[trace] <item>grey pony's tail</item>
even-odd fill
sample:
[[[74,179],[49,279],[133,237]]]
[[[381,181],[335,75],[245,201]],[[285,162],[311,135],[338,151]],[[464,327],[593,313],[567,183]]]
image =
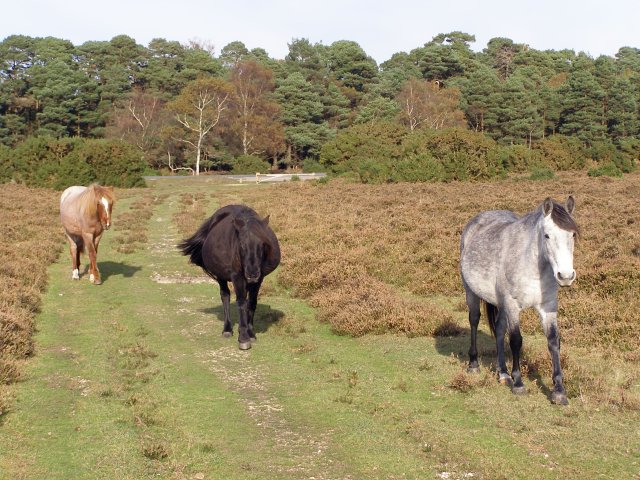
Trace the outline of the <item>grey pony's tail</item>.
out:
[[[498,309],[496,306],[485,301],[483,301],[484,309],[486,317],[487,317],[490,329],[494,337],[496,336],[496,321],[498,313]]]

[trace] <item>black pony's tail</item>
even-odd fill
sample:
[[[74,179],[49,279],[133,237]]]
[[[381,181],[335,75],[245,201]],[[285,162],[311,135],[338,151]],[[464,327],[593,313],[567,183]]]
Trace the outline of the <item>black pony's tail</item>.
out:
[[[200,267],[206,271],[203,260],[202,253],[202,247],[209,233],[213,227],[229,214],[227,211],[219,214],[215,214],[204,222],[194,234],[177,245],[177,247],[182,253],[182,254],[190,257],[190,262]]]
[[[483,301],[485,313],[486,317],[487,317],[490,329],[494,337],[496,336],[496,322],[498,313],[498,309],[496,306],[485,301]]]

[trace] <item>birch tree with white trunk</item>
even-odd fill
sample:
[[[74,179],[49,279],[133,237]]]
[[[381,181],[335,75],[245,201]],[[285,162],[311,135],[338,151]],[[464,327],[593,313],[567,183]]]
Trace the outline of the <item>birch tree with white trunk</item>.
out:
[[[233,90],[231,85],[223,79],[217,78],[201,78],[188,83],[178,97],[168,106],[175,114],[175,118],[182,128],[185,136],[175,139],[190,146],[195,154],[195,175],[200,175],[200,165],[206,137],[212,133],[219,126],[228,107],[229,101]]]

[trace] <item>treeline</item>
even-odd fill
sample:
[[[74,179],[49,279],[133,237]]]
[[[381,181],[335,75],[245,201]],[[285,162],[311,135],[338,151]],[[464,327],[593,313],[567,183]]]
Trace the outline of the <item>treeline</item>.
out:
[[[640,49],[623,46],[614,57],[602,56],[595,59],[572,50],[538,51],[504,38],[492,38],[482,52],[473,52],[469,46],[476,38],[464,32],[436,35],[430,42],[409,52],[401,52],[379,65],[354,41],[339,41],[330,45],[314,44],[305,39],[293,39],[285,60],[271,59],[263,49],[248,50],[241,41],[229,43],[216,55],[211,45],[193,42],[188,45],[157,38],[145,48],[126,35],[107,41],[91,41],[78,46],[58,38],[6,37],[0,46],[0,180],[12,179],[47,186],[64,185],[73,172],[98,179],[111,169],[121,182],[133,184],[143,169],[194,172],[218,170],[254,171],[294,167],[354,174],[363,181],[408,181],[489,178],[515,172],[590,168],[591,173],[617,175],[634,169],[640,149]],[[103,157],[107,151],[115,152],[113,168]]]

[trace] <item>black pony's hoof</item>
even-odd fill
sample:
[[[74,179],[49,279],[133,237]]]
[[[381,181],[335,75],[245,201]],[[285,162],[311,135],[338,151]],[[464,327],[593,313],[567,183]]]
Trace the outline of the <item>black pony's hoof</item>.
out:
[[[513,386],[512,389],[512,393],[519,396],[526,395],[527,393],[526,387],[523,385],[519,385],[521,386]]]
[[[222,335],[224,338],[228,338],[232,337],[233,333],[233,332],[224,331],[222,334]]]
[[[513,380],[511,376],[509,374],[501,373],[498,378],[498,382],[503,385],[511,386],[513,384]]]
[[[240,350],[249,350],[251,347],[252,346],[250,341],[246,342],[239,342],[239,346]]]
[[[568,405],[569,403],[566,394],[560,392],[556,392],[554,391],[551,396],[551,401],[553,404],[560,405]]]
[[[255,336],[251,336],[250,338],[250,342],[253,343],[257,342],[257,338]]]
[[[466,371],[467,371],[467,373],[475,374],[479,374],[480,372],[480,367],[478,366],[469,366]]]

